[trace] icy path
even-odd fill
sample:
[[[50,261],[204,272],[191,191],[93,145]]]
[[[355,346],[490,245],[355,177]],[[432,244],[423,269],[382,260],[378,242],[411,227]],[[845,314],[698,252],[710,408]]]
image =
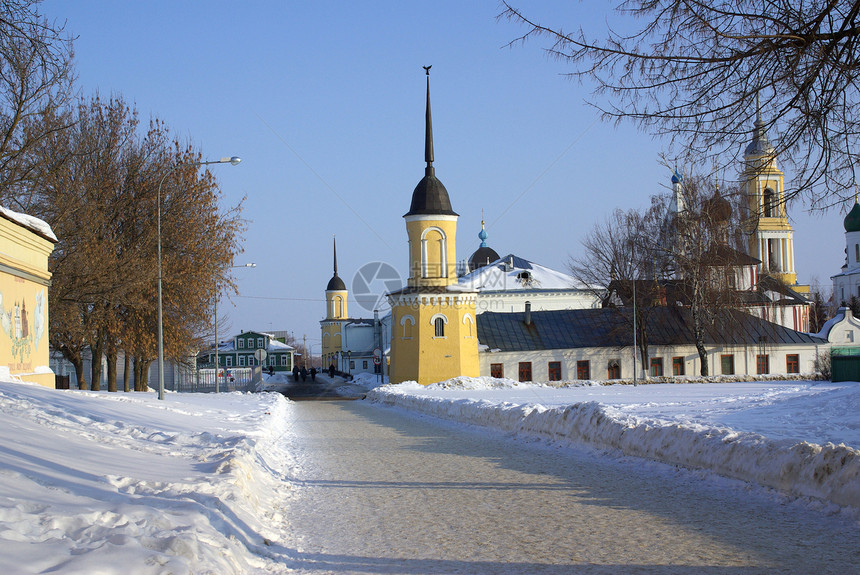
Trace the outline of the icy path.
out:
[[[292,539],[279,542],[297,551],[296,567],[300,573],[650,573],[668,574],[785,573],[856,573],[860,562],[860,532],[855,522],[821,515],[794,505],[783,505],[760,492],[748,493],[736,487],[697,479],[655,464],[622,463],[568,450],[533,446],[360,402],[291,404],[291,428],[284,437],[300,466],[290,510]]]

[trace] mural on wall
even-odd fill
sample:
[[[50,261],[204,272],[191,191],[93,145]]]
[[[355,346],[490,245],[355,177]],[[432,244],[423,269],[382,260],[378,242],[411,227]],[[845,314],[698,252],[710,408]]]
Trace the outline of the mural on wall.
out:
[[[11,358],[22,364],[28,364],[32,350],[38,351],[40,343],[45,334],[46,328],[46,293],[44,289],[35,293],[35,303],[31,301],[28,308],[26,298],[9,302],[4,300],[2,291],[0,294],[0,326],[5,334],[11,339]]]

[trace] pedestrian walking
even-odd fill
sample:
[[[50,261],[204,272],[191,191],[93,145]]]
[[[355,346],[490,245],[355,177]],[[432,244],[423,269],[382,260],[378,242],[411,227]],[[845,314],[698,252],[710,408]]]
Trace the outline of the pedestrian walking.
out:
[[[312,367],[310,371],[310,374],[312,382],[315,382],[315,377],[317,373],[317,371],[315,367]]]
[[[301,371],[301,378],[304,383],[307,380],[308,372],[306,368],[302,366]]]

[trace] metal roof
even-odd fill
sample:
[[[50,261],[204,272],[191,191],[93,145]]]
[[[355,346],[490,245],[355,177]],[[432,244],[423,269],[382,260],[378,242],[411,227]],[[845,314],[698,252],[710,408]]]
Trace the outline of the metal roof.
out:
[[[531,324],[525,325],[525,312],[507,313],[486,312],[477,316],[477,330],[479,343],[503,351],[534,351],[552,349],[567,349],[591,347],[622,347],[632,345],[632,308],[604,308],[531,312]],[[828,343],[825,339],[792,330],[736,310],[726,310],[718,316],[714,324],[706,327],[705,345],[813,344]],[[694,343],[692,316],[689,309],[672,306],[650,308],[647,318],[649,345],[690,345]]]

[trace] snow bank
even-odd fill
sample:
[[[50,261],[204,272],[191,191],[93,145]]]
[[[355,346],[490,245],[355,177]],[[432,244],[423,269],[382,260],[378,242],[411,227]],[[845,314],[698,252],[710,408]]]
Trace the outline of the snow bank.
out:
[[[0,451],[0,560],[5,574],[60,572],[69,574],[112,573],[127,575],[166,573],[203,573],[236,574],[269,572],[289,558],[290,553],[270,542],[284,540],[285,522],[278,502],[288,495],[290,482],[286,473],[294,463],[277,442],[286,429],[288,403],[280,394],[221,394],[217,396],[170,394],[161,402],[151,394],[117,394],[52,390],[30,384],[0,383],[0,433],[10,439]]]
[[[449,399],[422,394],[423,386],[409,383],[376,388],[368,393],[369,400],[467,424],[497,429],[514,434],[525,434],[573,444],[581,444],[672,464],[708,470],[722,475],[771,487],[790,495],[816,498],[843,506],[860,507],[860,451],[849,446],[770,439],[757,433],[739,432],[732,429],[641,418],[624,413],[618,409],[593,401],[555,407],[471,399]],[[516,382],[504,381],[494,384],[479,378],[457,379],[434,386],[454,388],[462,385],[476,390],[488,385],[515,386]]]

